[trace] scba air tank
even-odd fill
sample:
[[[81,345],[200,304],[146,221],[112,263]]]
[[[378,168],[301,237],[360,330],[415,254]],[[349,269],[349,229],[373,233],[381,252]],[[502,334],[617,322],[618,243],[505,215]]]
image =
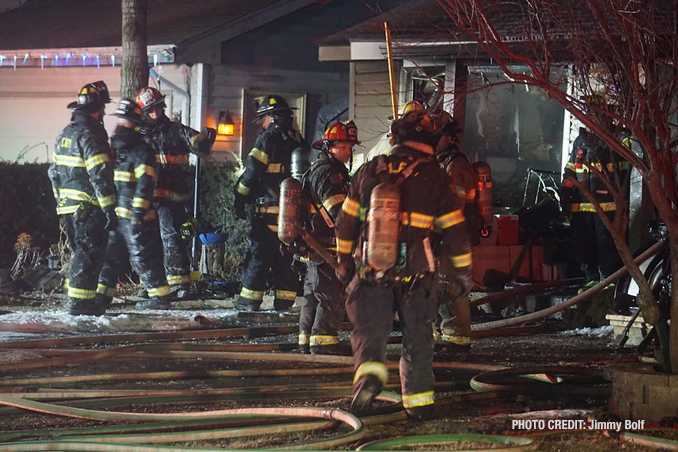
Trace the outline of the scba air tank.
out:
[[[300,181],[291,177],[284,179],[280,186],[280,193],[278,223],[278,236],[279,240],[289,246],[299,237],[300,233],[303,209],[303,205],[302,186]]]
[[[493,209],[493,197],[492,184],[491,169],[489,164],[482,161],[480,161],[473,164],[472,166],[475,171],[477,176],[476,203],[481,217],[486,225],[490,224],[492,221],[494,212]]]
[[[367,256],[368,264],[377,271],[385,271],[395,266],[398,256],[398,242],[400,226],[400,192],[398,187],[391,183],[381,183],[373,189],[370,199],[370,206],[367,219],[368,223]]]

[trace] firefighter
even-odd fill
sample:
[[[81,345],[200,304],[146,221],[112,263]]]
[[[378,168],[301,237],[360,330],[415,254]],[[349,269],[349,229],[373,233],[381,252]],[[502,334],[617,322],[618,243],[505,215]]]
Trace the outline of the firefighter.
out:
[[[386,347],[393,324],[393,311],[397,312],[403,334],[400,371],[403,406],[412,419],[428,418],[434,415],[434,379],[432,364],[434,341],[432,330],[438,307],[435,285],[437,276],[436,260],[448,259],[459,273],[471,274],[471,254],[460,200],[450,189],[449,178],[434,158],[434,152],[443,124],[441,116],[427,110],[409,112],[391,125],[395,145],[387,156],[379,156],[364,164],[354,176],[336,225],[338,258],[340,267],[336,275],[348,281],[346,311],[354,327],[350,337],[355,362],[354,395],[351,405],[351,412],[360,417],[368,413],[372,403],[387,381]],[[434,225],[441,230],[439,256],[434,255],[432,235]]]
[[[186,171],[189,165],[189,157],[191,152],[201,158],[209,157],[216,135],[216,130],[206,127],[199,132],[177,121],[170,120],[165,114],[165,96],[154,87],[145,87],[137,92],[136,102],[142,109],[148,122],[148,131],[150,142],[156,150],[156,160],[159,165],[158,177],[154,197],[155,208],[158,216],[163,247],[164,265],[167,277],[173,295],[177,300],[189,297],[191,280],[190,273],[190,262],[187,246],[182,235],[182,226],[192,225],[189,214],[191,191],[186,179]]]
[[[255,211],[251,220],[250,245],[245,261],[242,289],[236,301],[236,308],[249,311],[259,310],[270,279],[274,290],[274,309],[279,310],[287,310],[293,306],[299,287],[299,277],[292,269],[293,250],[281,246],[278,236],[279,190],[281,182],[292,175],[292,158],[294,153],[308,153],[308,146],[294,126],[292,109],[282,97],[275,95],[268,95],[257,105],[256,118],[261,121],[262,130],[247,158],[245,170],[234,187],[235,200],[234,207],[236,215],[243,220],[247,219],[245,208],[245,204],[254,204]]]
[[[564,214],[570,218],[570,229],[575,244],[574,252],[585,279],[585,284],[581,291],[588,289],[609,276],[623,265],[611,235],[602,221],[591,202],[581,191],[576,188],[572,180],[576,180],[582,183],[600,205],[606,215],[613,221],[617,208],[613,196],[603,178],[613,184],[617,181],[623,184],[627,178],[628,163],[617,157],[602,140],[582,126],[578,136],[573,143],[573,149],[563,174],[563,181],[560,188],[561,204]],[[591,168],[599,170],[603,177],[595,172]]]
[[[476,202],[477,173],[457,143],[458,126],[456,122],[446,111],[441,114],[448,119],[436,148],[436,158],[450,177],[451,188],[464,206],[463,212],[470,242],[473,247],[480,244],[479,235],[481,220]],[[441,319],[440,326],[440,333],[436,346],[443,349],[465,352],[469,350],[471,341],[471,317],[468,296],[463,296],[472,282],[461,280],[467,274],[458,275],[454,268],[446,260],[440,263],[440,281],[439,292],[440,302],[439,315]]]
[[[309,228],[311,234],[334,254],[336,250],[335,224],[348,190],[349,174],[345,164],[352,159],[353,146],[359,143],[357,136],[357,128],[353,120],[346,123],[337,122],[329,126],[325,132],[322,140],[312,143],[313,148],[320,150],[319,157],[302,179],[303,193],[310,203],[310,213]],[[334,269],[319,256],[311,250],[307,264],[304,298],[299,321],[299,344],[302,351],[308,350],[312,354],[345,354],[345,349],[339,345],[338,330],[344,315],[344,307],[343,284],[337,279]]]
[[[115,230],[118,218],[115,213],[116,197],[112,168],[109,156],[110,150],[107,133],[102,123],[106,104],[111,101],[106,84],[102,81],[86,84],[79,92],[76,100],[67,106],[73,110],[70,122],[57,137],[53,159],[48,171],[57,204],[57,214],[63,216],[66,233],[73,255],[68,283],[69,311],[71,315],[103,315],[106,308],[95,300],[98,276],[103,264],[108,235],[107,231]]]
[[[118,125],[111,139],[111,146],[115,153],[116,162],[114,176],[118,197],[118,204],[116,211],[119,221],[118,228],[110,233],[105,262],[100,275],[96,298],[102,306],[107,306],[111,303],[118,280],[130,260],[133,269],[139,276],[151,298],[136,304],[139,309],[169,309],[170,288],[167,282],[163,265],[162,242],[160,236],[156,211],[153,207],[153,194],[157,178],[155,150],[147,143],[142,132],[145,121],[143,112],[134,101],[125,99],[120,102],[114,115],[119,118]]]

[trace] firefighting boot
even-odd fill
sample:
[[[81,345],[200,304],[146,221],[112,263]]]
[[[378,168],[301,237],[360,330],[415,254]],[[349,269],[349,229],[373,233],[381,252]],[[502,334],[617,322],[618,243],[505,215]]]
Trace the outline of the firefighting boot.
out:
[[[350,412],[356,416],[361,417],[366,416],[370,411],[374,400],[384,387],[380,379],[373,375],[364,375],[355,386],[353,399],[350,408]]]
[[[171,292],[174,300],[185,300],[189,298],[190,296],[190,290],[188,287],[184,286],[176,286],[171,288]]]
[[[436,353],[444,354],[448,353],[465,354],[469,353],[471,349],[471,337],[454,334],[447,334],[443,331],[436,341],[434,349]]]
[[[166,310],[171,308],[171,303],[168,299],[168,297],[152,297],[150,299],[136,303],[135,308],[145,310],[145,309],[160,310]]]
[[[235,308],[242,311],[257,311],[261,304],[262,300],[255,300],[244,297],[240,295],[236,299],[235,304]]]
[[[90,300],[72,299],[69,305],[69,314],[74,316],[83,315],[101,316],[105,314],[106,308],[110,305],[111,297],[104,297],[103,295],[97,294],[95,298]]]
[[[294,304],[294,300],[293,300],[274,299],[274,309],[277,311],[287,311],[291,309]]]
[[[415,407],[406,409],[406,412],[409,419],[421,421],[422,420],[429,420],[435,418],[436,414],[436,409],[434,404],[427,405]]]

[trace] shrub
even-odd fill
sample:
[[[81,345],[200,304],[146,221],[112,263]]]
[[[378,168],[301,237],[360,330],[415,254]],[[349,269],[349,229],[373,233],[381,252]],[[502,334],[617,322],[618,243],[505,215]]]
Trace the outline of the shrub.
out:
[[[242,274],[242,266],[248,247],[249,222],[242,221],[236,217],[233,210],[234,196],[233,189],[241,172],[240,164],[234,162],[202,162],[201,167],[199,196],[200,201],[199,208],[200,232],[225,232],[229,234],[225,247],[223,266],[223,272],[219,275],[213,275],[228,280],[239,279]]]
[[[51,244],[59,243],[59,222],[56,212],[56,203],[52,192],[51,183],[47,175],[48,164],[26,163],[21,164],[0,161],[0,267],[7,268],[11,266],[16,257],[14,250],[14,246],[19,235],[23,233],[28,233],[32,237],[31,245],[47,252]]]

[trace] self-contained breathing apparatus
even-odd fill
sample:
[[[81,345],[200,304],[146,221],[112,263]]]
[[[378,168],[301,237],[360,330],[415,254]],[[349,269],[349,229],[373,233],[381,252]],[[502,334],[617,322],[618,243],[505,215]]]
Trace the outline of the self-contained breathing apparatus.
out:
[[[300,238],[304,240],[313,250],[335,270],[339,267],[336,258],[327,250],[304,228],[305,214],[304,207],[307,206],[307,202],[303,194],[301,182],[291,177],[284,180],[280,186],[280,199],[279,204],[280,208],[278,218],[278,239],[287,246],[294,246],[295,242]]]
[[[363,263],[361,271],[361,278],[373,272],[376,283],[386,282],[393,277],[391,270],[399,270],[405,267],[407,262],[407,246],[405,242],[400,242],[401,220],[401,184],[413,174],[415,170],[421,163],[436,162],[432,157],[419,158],[412,161],[394,177],[389,174],[387,157],[382,155],[377,158],[376,176],[380,182],[372,190],[369,200],[369,205],[366,225],[363,226],[362,254],[361,259]],[[429,267],[435,266],[428,239],[424,246],[429,263]]]
[[[476,174],[477,178],[475,201],[478,211],[483,223],[479,234],[483,237],[488,237],[491,233],[491,225],[494,213],[493,208],[493,197],[491,169],[489,164],[483,161],[479,161],[471,164]]]

